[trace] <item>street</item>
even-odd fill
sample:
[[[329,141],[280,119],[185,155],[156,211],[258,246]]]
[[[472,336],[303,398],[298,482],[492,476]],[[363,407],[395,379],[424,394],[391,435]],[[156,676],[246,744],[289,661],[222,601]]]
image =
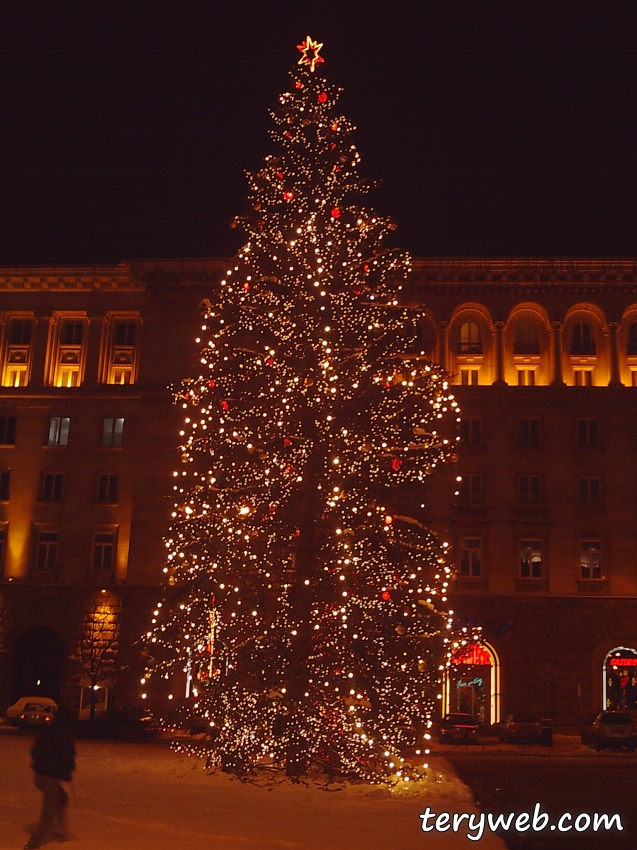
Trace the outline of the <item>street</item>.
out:
[[[497,813],[531,811],[537,801],[555,823],[564,812],[572,813],[574,819],[581,813],[620,813],[624,832],[586,833],[550,831],[502,834],[508,847],[515,850],[633,850],[637,845],[637,805],[635,795],[637,775],[637,756],[623,752],[594,752],[578,745],[558,745],[553,752],[536,746],[490,749],[453,747],[436,749],[452,764],[458,775],[471,789],[482,810]]]

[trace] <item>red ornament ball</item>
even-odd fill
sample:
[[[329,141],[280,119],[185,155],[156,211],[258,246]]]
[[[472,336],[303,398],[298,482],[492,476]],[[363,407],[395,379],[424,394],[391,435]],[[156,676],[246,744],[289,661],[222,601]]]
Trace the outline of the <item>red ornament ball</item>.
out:
[[[324,103],[328,100],[328,96],[326,92],[323,92],[319,93],[318,98],[319,103]]]
[[[304,86],[303,85],[300,81],[296,81],[295,86],[296,89],[300,89]]]
[[[246,280],[243,284],[243,288],[246,292],[247,291],[250,289],[250,283],[247,281]]]
[[[339,131],[340,127],[338,124],[339,123],[334,122],[333,124],[332,122],[330,129],[334,132],[335,132]]]
[[[222,400],[221,402],[220,400],[220,405],[222,408],[222,409],[227,411],[229,408],[228,402],[224,400]]]
[[[384,591],[381,595],[383,600],[386,601],[388,601],[391,597],[390,593],[388,591]]]
[[[284,176],[282,172],[278,172],[277,171],[276,176],[278,179],[283,179]]]
[[[400,470],[401,466],[402,468],[403,463],[402,459],[398,458],[394,458],[391,463],[392,469],[396,471]]]
[[[340,218],[341,214],[341,210],[339,206],[332,208],[331,212],[331,216],[335,219],[336,219]]]
[[[283,199],[289,202],[293,200],[294,196],[294,192],[290,190],[283,192]]]
[[[216,386],[216,382],[212,379],[211,378],[208,382],[208,387],[212,389]]]
[[[283,445],[287,447],[289,447],[290,446],[292,442],[290,438],[286,437],[285,437],[283,441]]]

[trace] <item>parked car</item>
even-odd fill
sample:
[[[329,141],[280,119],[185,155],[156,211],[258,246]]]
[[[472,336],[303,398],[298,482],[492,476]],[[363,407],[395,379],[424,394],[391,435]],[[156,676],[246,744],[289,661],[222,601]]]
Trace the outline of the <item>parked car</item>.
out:
[[[633,723],[633,719],[628,711],[603,711],[597,715],[592,724],[584,726],[582,730],[582,742],[594,747],[598,751],[605,748],[619,748],[623,747],[632,752],[637,746],[637,732]]]
[[[507,743],[541,743],[542,739],[542,724],[526,716],[509,714],[506,718],[503,726],[501,730],[501,740]]]
[[[477,743],[479,736],[478,724],[470,714],[464,713],[452,713],[445,716],[440,722],[438,738],[439,743]]]
[[[53,723],[57,709],[57,704],[50,698],[39,696],[27,696],[19,699],[11,706],[7,709],[6,716],[10,724],[19,728],[36,727]]]

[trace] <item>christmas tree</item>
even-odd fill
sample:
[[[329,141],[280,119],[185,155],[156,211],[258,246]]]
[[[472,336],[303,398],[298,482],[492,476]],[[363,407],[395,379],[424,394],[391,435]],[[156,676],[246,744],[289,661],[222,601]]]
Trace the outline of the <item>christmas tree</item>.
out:
[[[192,680],[191,711],[208,722],[213,737],[212,762],[240,773],[266,763],[284,765],[289,776],[298,776],[316,763],[374,781],[390,775],[411,778],[399,755],[416,731],[424,748],[452,639],[446,592],[451,574],[446,548],[418,520],[419,507],[405,510],[405,488],[418,488],[433,468],[451,458],[458,411],[442,368],[426,360],[418,342],[423,309],[406,305],[401,290],[411,268],[408,254],[382,245],[393,222],[359,203],[372,186],[359,176],[359,155],[352,141],[353,125],[338,110],[340,90],[318,74],[322,46],[308,37],[299,47],[301,58],[272,115],[275,150],[256,173],[248,173],[250,212],[236,220],[247,240],[205,309],[201,333],[200,375],[185,380],[175,395],[185,410],[181,470],[174,473],[177,502],[167,546],[169,595],[157,608],[148,641],[151,658],[146,677],[168,678],[184,669]]]

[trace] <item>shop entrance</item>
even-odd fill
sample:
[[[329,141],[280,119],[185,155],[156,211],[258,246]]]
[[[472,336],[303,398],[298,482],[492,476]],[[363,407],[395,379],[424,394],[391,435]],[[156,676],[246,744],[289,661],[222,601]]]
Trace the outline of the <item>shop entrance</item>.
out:
[[[492,725],[500,720],[500,676],[498,659],[493,649],[487,645],[470,644],[455,651],[452,656],[445,683],[444,696],[445,713],[458,712],[471,714],[478,723]]]
[[[624,709],[637,710],[637,649],[621,646],[613,649],[605,656],[603,668],[603,705],[606,710],[619,710]]]

